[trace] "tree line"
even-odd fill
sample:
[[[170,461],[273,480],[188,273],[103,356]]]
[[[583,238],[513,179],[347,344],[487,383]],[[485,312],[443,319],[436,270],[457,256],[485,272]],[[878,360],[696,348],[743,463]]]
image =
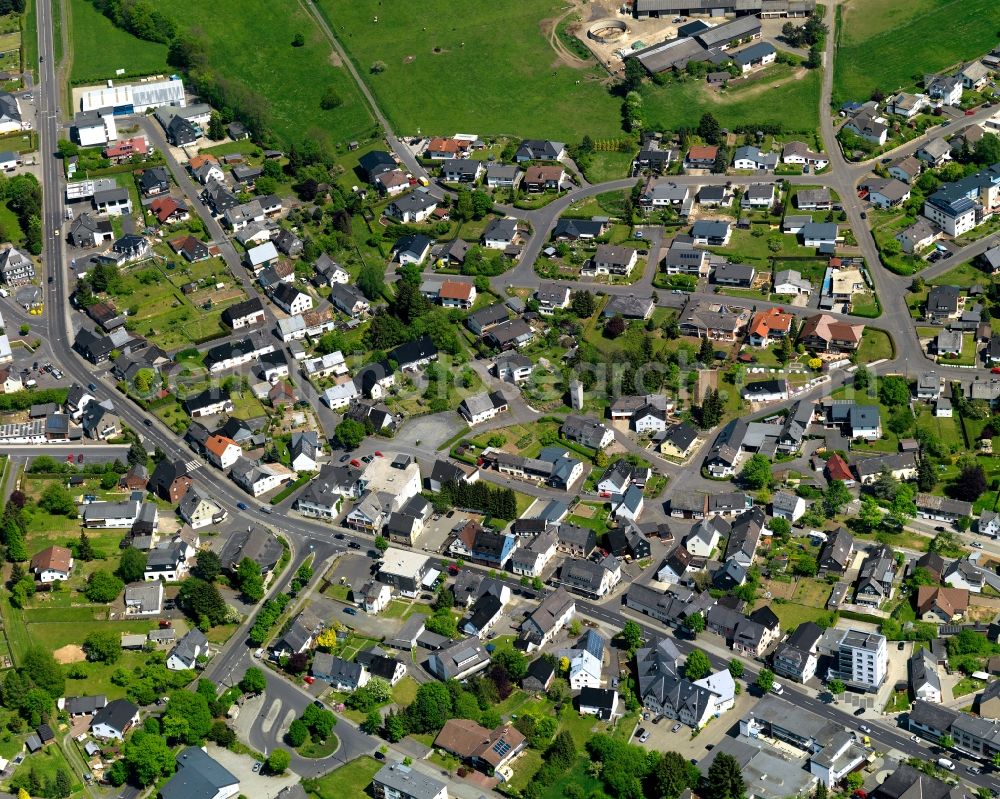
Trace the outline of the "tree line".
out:
[[[481,481],[470,484],[450,481],[442,485],[440,492],[429,497],[436,512],[446,511],[452,508],[465,508],[480,511],[495,518],[509,520],[516,518],[516,494],[512,489],[492,486]]]

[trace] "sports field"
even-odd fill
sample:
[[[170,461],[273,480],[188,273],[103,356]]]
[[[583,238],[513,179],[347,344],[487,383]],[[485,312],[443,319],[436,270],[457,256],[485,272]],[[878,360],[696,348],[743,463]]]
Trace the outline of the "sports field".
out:
[[[985,54],[998,43],[997,32],[1000,25],[1000,4],[993,0],[850,0],[842,6],[835,67],[834,102],[867,100],[875,88],[887,93],[915,85],[925,73],[932,73]]]
[[[270,3],[259,0],[213,0],[209,20],[202,0],[177,0],[160,8],[172,16],[180,30],[191,30],[206,40],[209,65],[222,81],[232,84],[236,93],[252,97],[263,110],[275,134],[284,142],[310,139],[335,143],[362,136],[371,130],[374,122],[347,70],[337,62],[319,28],[300,5],[292,0]],[[73,12],[73,80],[113,78],[116,68],[125,68],[131,73],[167,72],[166,46],[142,41],[113,26],[88,0],[71,0]],[[330,110],[321,109],[321,101],[329,89],[336,93],[343,103]],[[301,32],[305,41],[302,47],[292,47],[293,37]]]

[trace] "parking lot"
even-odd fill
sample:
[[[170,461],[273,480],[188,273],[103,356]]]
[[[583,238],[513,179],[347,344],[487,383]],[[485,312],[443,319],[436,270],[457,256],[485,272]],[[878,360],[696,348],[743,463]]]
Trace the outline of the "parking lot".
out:
[[[213,744],[208,744],[208,754],[239,779],[241,794],[259,799],[272,799],[286,788],[298,782],[299,778],[290,772],[280,776],[269,775],[265,776],[253,771],[253,766],[256,761],[252,756],[237,754],[227,749],[219,747]]]
[[[692,735],[692,730],[687,726],[682,724],[676,733],[673,729],[679,722],[663,717],[658,724],[653,724],[654,718],[644,719],[637,726],[649,732],[649,738],[642,745],[653,751],[676,751],[688,760],[694,759],[700,761],[728,733],[738,734],[738,720],[746,716],[757,702],[759,697],[752,696],[746,688],[736,698],[734,707],[719,718],[711,720],[696,737]],[[630,742],[636,744],[640,742],[634,736]]]
[[[445,514],[436,514],[427,521],[423,532],[417,540],[417,544],[426,552],[443,553],[446,543],[452,537],[452,531],[463,526],[470,520],[483,521],[483,515],[459,511],[450,511]]]

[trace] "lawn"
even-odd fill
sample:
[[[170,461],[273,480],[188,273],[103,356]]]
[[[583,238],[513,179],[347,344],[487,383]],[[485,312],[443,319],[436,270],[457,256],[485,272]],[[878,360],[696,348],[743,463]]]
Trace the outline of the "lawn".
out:
[[[957,266],[946,272],[928,281],[931,285],[949,285],[968,288],[977,283],[983,284],[989,281],[989,277],[980,269],[971,263],[967,262]]]
[[[969,332],[962,335],[962,347],[961,354],[957,357],[946,356],[942,355],[937,357],[937,363],[946,364],[957,366],[975,366],[977,357],[975,336]]]
[[[50,784],[60,769],[64,771],[71,777],[73,791],[80,790],[80,784],[60,748],[59,743],[54,743],[27,757],[14,772],[14,777],[23,772],[27,773],[34,769],[40,778],[42,784]]]
[[[892,359],[894,350],[891,339],[886,332],[872,328],[866,328],[863,334],[861,344],[858,349],[855,362],[867,364],[877,360]]]
[[[842,24],[838,29],[833,98],[834,105],[851,100],[864,102],[876,88],[889,93],[913,86],[924,73],[933,73],[981,55],[996,45],[996,33],[1000,20],[1000,6],[993,0],[852,0],[843,7]]]
[[[392,697],[394,702],[401,707],[405,707],[412,703],[416,695],[419,686],[414,678],[410,676],[406,676],[392,688]]]
[[[978,692],[984,688],[986,684],[984,681],[974,679],[970,677],[964,677],[955,684],[952,693],[955,698]]]
[[[704,112],[710,111],[723,127],[734,128],[738,126],[756,124],[778,124],[786,131],[813,133],[819,125],[818,110],[820,90],[820,70],[800,71],[798,79],[792,78],[775,86],[774,73],[770,69],[760,82],[720,93],[709,89],[703,79],[692,79],[659,87],[649,83],[643,87],[647,127],[652,130],[677,129],[680,125],[695,129]]]
[[[580,165],[587,180],[592,183],[601,183],[613,180],[629,177],[633,156],[631,149],[627,152],[595,152],[591,155]]]
[[[765,601],[759,604],[768,606],[779,618],[782,629],[788,631],[792,630],[802,623],[809,621],[816,622],[829,617],[829,612],[821,608],[807,606],[789,602],[778,603]]]
[[[69,0],[68,7],[72,20],[72,64],[70,79],[73,84],[96,84],[115,77],[117,69],[124,69],[129,77],[167,72],[167,45],[139,39],[117,27],[88,0]]]
[[[213,18],[225,24],[204,24],[204,4],[196,0],[181,0],[157,8],[175,21],[180,30],[194,31],[204,40],[208,64],[232,87],[230,94],[244,99],[244,105],[263,115],[264,123],[280,143],[309,140],[330,146],[371,133],[372,117],[349,73],[332,53],[332,47],[304,6],[297,3],[270,4],[256,0],[219,0],[212,5]],[[146,43],[112,27],[86,0],[73,0],[75,32],[87,31],[74,36],[75,56],[73,78],[112,78],[116,68],[125,68],[132,74],[143,72],[166,72],[166,46]],[[320,104],[327,95],[340,99],[337,106],[325,111]],[[306,42],[300,47],[292,46],[293,37],[301,32]],[[361,12],[370,19],[370,9]]]
[[[303,787],[313,796],[323,799],[369,799],[369,795],[366,791],[376,773],[382,768],[383,764],[366,754],[330,772],[319,779],[303,781]]]

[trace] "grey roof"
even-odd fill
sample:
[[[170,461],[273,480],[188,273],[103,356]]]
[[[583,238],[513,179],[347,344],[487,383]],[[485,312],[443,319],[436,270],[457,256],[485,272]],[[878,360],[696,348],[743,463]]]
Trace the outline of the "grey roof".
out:
[[[411,766],[407,766],[402,763],[385,765],[373,778],[373,782],[391,789],[396,795],[410,799],[435,799],[446,786],[446,784],[415,770]]]
[[[129,724],[139,711],[139,707],[126,699],[117,699],[108,703],[98,710],[92,719],[91,726],[105,725],[120,732],[124,732]]]
[[[204,653],[207,647],[208,641],[202,632],[198,628],[193,627],[178,641],[173,650],[169,653],[168,658],[175,657],[186,663],[194,664],[199,653]]]
[[[277,537],[268,528],[261,526],[253,526],[244,531],[235,532],[228,538],[219,555],[223,568],[234,571],[243,558],[249,558],[258,564],[265,573],[274,568],[281,556],[283,548]]]
[[[239,784],[239,780],[224,767],[201,749],[193,746],[185,749],[177,755],[177,771],[171,779],[160,788],[160,796],[164,799],[213,799],[221,789]]]
[[[928,686],[940,692],[941,688],[941,683],[937,668],[936,658],[932,655],[928,649],[922,649],[911,656],[908,661],[908,666],[911,686],[914,690],[923,686]],[[996,681],[994,685],[1000,686],[1000,681]]]
[[[748,282],[752,281],[756,273],[756,269],[752,266],[745,264],[739,264],[726,262],[715,268],[715,282],[730,281],[735,281]]]

